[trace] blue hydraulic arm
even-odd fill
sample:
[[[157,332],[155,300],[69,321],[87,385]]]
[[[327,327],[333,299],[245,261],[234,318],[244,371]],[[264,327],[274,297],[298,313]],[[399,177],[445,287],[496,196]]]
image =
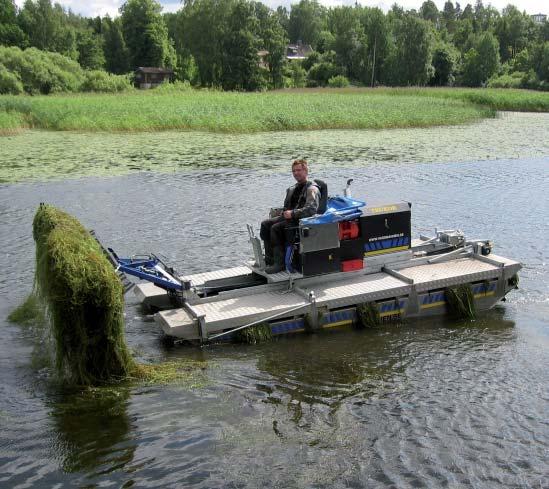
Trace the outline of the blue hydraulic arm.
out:
[[[177,278],[176,274],[173,268],[166,266],[155,254],[135,256],[130,258],[119,258],[112,248],[108,248],[109,252],[115,260],[117,269],[127,274],[149,281],[162,288],[169,291],[181,291],[187,289],[187,283],[183,282]]]

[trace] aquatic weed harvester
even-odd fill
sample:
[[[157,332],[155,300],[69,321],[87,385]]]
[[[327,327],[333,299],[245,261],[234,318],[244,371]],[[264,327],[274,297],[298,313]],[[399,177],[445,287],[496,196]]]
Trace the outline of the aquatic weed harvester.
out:
[[[121,258],[109,247],[107,253],[121,275],[130,275],[146,281],[132,287],[142,304],[157,311],[154,317],[166,335],[179,339],[202,343],[230,338],[238,332],[260,324],[268,328],[271,335],[310,331],[361,322],[370,324],[390,320],[448,314],[457,311],[467,317],[473,317],[475,310],[489,310],[511,290],[517,287],[521,263],[492,254],[492,242],[487,239],[469,239],[459,230],[435,230],[434,235],[411,239],[411,204],[406,202],[384,205],[370,206],[350,196],[350,179],[343,196],[328,197],[326,185],[321,180],[321,214],[302,220],[292,231],[286,251],[286,271],[267,275],[261,244],[252,227],[248,225],[249,240],[253,251],[253,259],[247,265],[190,275],[180,275],[153,254]]]

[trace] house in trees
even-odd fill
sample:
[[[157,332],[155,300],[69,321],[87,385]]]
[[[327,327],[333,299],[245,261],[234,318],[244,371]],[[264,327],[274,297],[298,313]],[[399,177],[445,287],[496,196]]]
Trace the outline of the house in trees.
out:
[[[158,67],[139,67],[135,70],[134,77],[134,84],[136,88],[145,89],[153,88],[163,83],[173,81],[174,70]]]
[[[267,56],[269,55],[269,51],[265,50],[260,50],[257,52],[258,60],[258,64],[260,68],[268,69],[269,67]]]
[[[298,60],[302,60],[308,57],[313,51],[312,47],[308,44],[302,44],[299,40],[297,44],[291,44],[286,47],[286,59],[289,61]]]
[[[546,22],[547,20],[547,15],[543,14],[540,13],[540,14],[531,15],[531,17],[536,24],[542,24]]]

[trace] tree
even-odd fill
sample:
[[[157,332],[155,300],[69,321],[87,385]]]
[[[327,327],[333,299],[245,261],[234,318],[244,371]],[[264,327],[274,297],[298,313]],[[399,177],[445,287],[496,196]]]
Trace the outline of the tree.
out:
[[[256,34],[258,27],[258,22],[254,15],[252,4],[244,0],[240,0],[234,5],[227,21],[227,29],[223,41],[223,61],[222,84],[224,89],[233,90],[255,90],[261,87],[261,79],[259,67],[258,51],[260,46],[259,39]]]
[[[24,47],[27,41],[26,36],[17,23],[17,9],[13,0],[0,0],[0,45]]]
[[[120,7],[122,30],[128,51],[131,67],[135,68],[139,66],[165,66],[172,67],[175,63],[175,53],[168,39],[167,28],[161,16],[161,5],[154,0],[129,0]]]
[[[443,25],[447,29],[449,33],[453,33],[455,31],[456,23],[456,10],[452,2],[453,1],[446,1],[444,5],[442,14],[441,14]]]
[[[420,11],[420,15],[423,19],[431,22],[436,25],[438,24],[439,12],[437,7],[432,0],[425,0],[421,6]]]
[[[384,77],[384,68],[390,49],[390,30],[387,18],[379,8],[363,8],[361,16],[361,22],[363,26],[365,38],[363,44],[367,52],[366,56],[368,61],[365,76],[365,82],[369,85],[374,85]]]
[[[103,22],[103,30],[105,66],[106,70],[111,73],[118,74],[126,73],[129,71],[128,54],[121,27],[121,23],[119,18],[112,20],[108,17],[106,17]]]
[[[453,45],[443,42],[439,42],[435,47],[433,54],[433,59],[432,63],[434,70],[434,75],[430,82],[431,85],[440,86],[453,85],[455,78],[455,73],[459,57],[459,53]]]
[[[402,20],[398,22],[394,29],[395,43],[395,48],[388,63],[390,64],[388,76],[389,80],[394,84],[399,85],[425,85],[430,79],[433,72],[433,68],[431,64],[432,57],[433,41],[430,28],[426,21],[408,14],[404,16]]]
[[[337,64],[343,68],[348,77],[356,79],[360,79],[365,65],[367,61],[365,58],[367,55],[362,48],[365,41],[362,28],[357,13],[357,9],[349,7],[339,7],[333,9],[329,12],[328,23],[330,29],[334,36],[334,41],[332,45],[337,57]]]
[[[68,16],[59,4],[52,5],[50,0],[38,0],[34,3],[33,0],[26,0],[18,17],[18,21],[21,28],[28,38],[29,45],[42,50],[57,52],[76,60],[78,57],[78,51],[76,47],[76,39],[75,26],[68,22]]]
[[[460,20],[470,20],[472,23],[474,19],[474,13],[471,4],[467,4],[460,16]]]
[[[506,61],[514,56],[520,51],[525,48],[529,40],[529,36],[532,22],[531,18],[525,14],[520,12],[516,7],[509,5],[504,9],[501,17],[498,21],[495,29],[500,45],[501,60]]]
[[[470,20],[461,20],[457,22],[455,31],[453,37],[453,42],[456,48],[460,50],[463,53],[467,52],[468,50],[472,48],[472,40],[474,35],[472,21]]]
[[[293,43],[300,41],[306,44],[311,44],[315,49],[321,31],[325,30],[326,22],[326,16],[327,12],[325,7],[321,6],[316,0],[301,0],[297,5],[293,5],[290,14],[288,28],[289,39]]]
[[[221,84],[223,64],[223,43],[226,27],[226,19],[229,17],[234,0],[196,0],[186,3],[181,12],[180,23],[180,33],[183,44],[187,47],[197,64],[201,84],[207,86],[217,86]]]
[[[283,72],[285,61],[286,48],[288,41],[285,30],[280,23],[279,18],[276,14],[269,12],[266,18],[261,22],[260,33],[262,37],[262,45],[268,52],[266,59],[269,67],[270,79],[273,88],[278,88],[283,86]]]
[[[474,48],[470,49],[466,54],[464,58],[463,69],[463,84],[470,86],[480,86],[486,83],[489,78],[497,72],[500,64],[498,41],[493,34],[486,32],[478,40]]]
[[[92,70],[103,69],[105,65],[105,58],[103,50],[102,41],[101,37],[97,35],[90,30],[84,30],[77,33],[78,61],[83,68]]]

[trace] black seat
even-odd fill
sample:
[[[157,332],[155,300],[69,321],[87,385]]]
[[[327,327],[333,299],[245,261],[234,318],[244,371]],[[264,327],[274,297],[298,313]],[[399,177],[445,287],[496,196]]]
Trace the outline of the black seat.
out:
[[[319,188],[320,190],[320,199],[318,211],[319,212],[316,213],[321,214],[325,213],[327,208],[328,194],[328,187],[326,183],[322,180],[318,179],[313,180]]]

